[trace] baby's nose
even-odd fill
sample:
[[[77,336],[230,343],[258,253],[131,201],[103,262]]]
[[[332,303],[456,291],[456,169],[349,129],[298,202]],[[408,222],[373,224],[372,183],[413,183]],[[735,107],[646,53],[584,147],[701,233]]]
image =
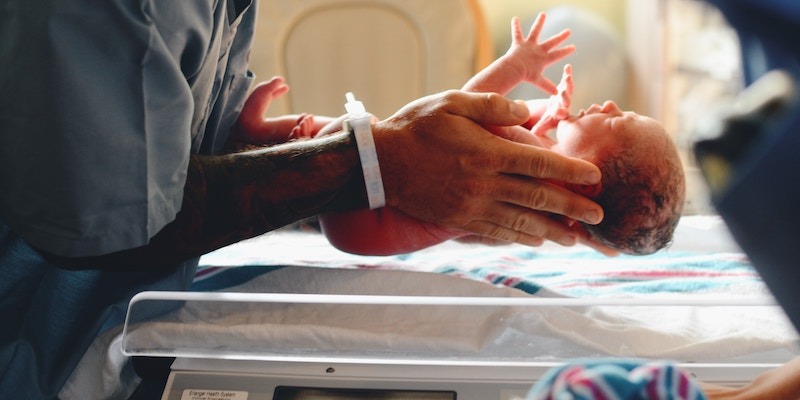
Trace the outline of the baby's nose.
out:
[[[604,102],[601,112],[605,113],[614,114],[622,114],[621,110],[615,102],[611,100],[607,100],[609,101]]]

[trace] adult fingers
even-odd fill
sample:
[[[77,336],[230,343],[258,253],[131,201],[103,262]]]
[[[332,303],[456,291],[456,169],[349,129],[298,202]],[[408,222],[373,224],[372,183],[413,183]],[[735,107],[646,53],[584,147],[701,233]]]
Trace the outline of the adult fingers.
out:
[[[618,257],[621,253],[617,250],[613,249],[607,246],[601,244],[593,239],[589,239],[579,238],[579,243],[591,248],[600,253],[608,257]]]
[[[536,247],[541,246],[544,242],[544,238],[528,235],[523,232],[516,231],[505,226],[499,225],[492,221],[480,220],[471,222],[466,228],[479,237],[486,238],[493,241],[505,243],[516,243]]]
[[[523,125],[530,117],[530,113],[525,102],[511,100],[495,93],[477,93],[451,90],[445,93],[441,100],[443,110],[454,115],[458,115],[483,124],[502,126]]]
[[[604,245],[593,239],[583,226],[579,224],[575,224],[570,226],[578,235],[578,241],[579,243],[591,248],[608,257],[615,257],[620,255],[620,252],[617,250]]]
[[[529,130],[521,126],[508,126],[506,127],[490,126],[485,127],[495,135],[515,142],[541,147],[545,147],[545,145],[540,138],[535,135]]]
[[[496,179],[493,195],[499,200],[514,204],[528,209],[556,214],[587,223],[596,224],[602,220],[603,216],[602,208],[598,204],[587,198],[554,184],[538,179],[533,180],[514,176],[501,175]],[[548,237],[540,232],[530,232],[539,236]],[[565,230],[569,228],[566,224],[561,223]],[[528,219],[519,222],[532,221]]]
[[[599,168],[593,164],[583,160],[562,155],[550,150],[512,143],[507,146],[497,146],[492,149],[501,164],[499,169],[503,172],[510,174],[515,174],[537,179],[549,179],[569,183],[587,185],[593,185],[600,182],[601,176]],[[510,150],[508,146],[516,147]]]
[[[559,220],[554,218],[548,213],[534,211],[508,204],[490,208],[482,219],[471,222],[467,227],[479,234],[501,240],[536,246],[540,244],[542,239],[549,240],[567,246],[575,245],[579,239],[578,233]]]

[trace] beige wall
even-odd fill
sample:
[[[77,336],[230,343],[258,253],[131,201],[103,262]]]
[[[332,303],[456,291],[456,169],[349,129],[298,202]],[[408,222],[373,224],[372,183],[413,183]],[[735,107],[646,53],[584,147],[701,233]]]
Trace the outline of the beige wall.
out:
[[[606,20],[617,29],[620,37],[624,37],[625,30],[626,0],[479,0],[482,5],[492,34],[495,53],[504,53],[510,41],[509,25],[512,17],[517,16],[521,18],[534,18],[537,13],[557,6],[568,6],[579,7],[591,12]]]

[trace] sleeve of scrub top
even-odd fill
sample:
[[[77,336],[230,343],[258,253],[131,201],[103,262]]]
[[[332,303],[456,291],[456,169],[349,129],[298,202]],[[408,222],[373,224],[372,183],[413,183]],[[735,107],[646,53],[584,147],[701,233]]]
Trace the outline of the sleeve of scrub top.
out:
[[[0,49],[0,82],[4,91],[0,105],[0,216],[30,243],[54,254],[71,257],[97,255],[143,245],[179,212],[193,135],[191,129],[194,102],[189,82],[193,66],[203,60],[214,26],[214,1],[155,2],[175,6],[173,13],[152,9],[152,2],[124,0],[87,3],[73,0],[51,0],[49,5],[24,0],[7,5],[0,20],[0,35],[18,45]],[[168,33],[154,23],[154,19],[171,23]]]

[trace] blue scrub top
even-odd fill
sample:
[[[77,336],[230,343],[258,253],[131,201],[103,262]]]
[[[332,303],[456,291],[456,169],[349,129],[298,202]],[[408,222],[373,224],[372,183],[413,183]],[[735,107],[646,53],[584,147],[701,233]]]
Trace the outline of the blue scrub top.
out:
[[[101,254],[144,245],[179,212],[190,153],[218,151],[241,106],[241,98],[252,82],[246,66],[254,16],[245,0],[163,1],[132,0],[105,1],[89,6],[85,1],[69,0],[30,1],[5,1],[0,16],[0,94],[0,218],[32,244],[55,254],[74,257]]]
[[[247,68],[247,55],[252,42],[255,8],[248,0],[202,0],[180,1],[112,0],[88,3],[75,0],[4,0],[0,20],[0,187],[0,355],[0,397],[27,399],[54,398],[98,333],[123,321],[128,300],[141,290],[182,290],[192,282],[196,259],[163,270],[114,271],[112,266],[105,270],[65,271],[46,262],[30,245],[66,256],[96,255],[143,245],[179,212],[190,153],[217,153],[224,143],[253,79]]]

